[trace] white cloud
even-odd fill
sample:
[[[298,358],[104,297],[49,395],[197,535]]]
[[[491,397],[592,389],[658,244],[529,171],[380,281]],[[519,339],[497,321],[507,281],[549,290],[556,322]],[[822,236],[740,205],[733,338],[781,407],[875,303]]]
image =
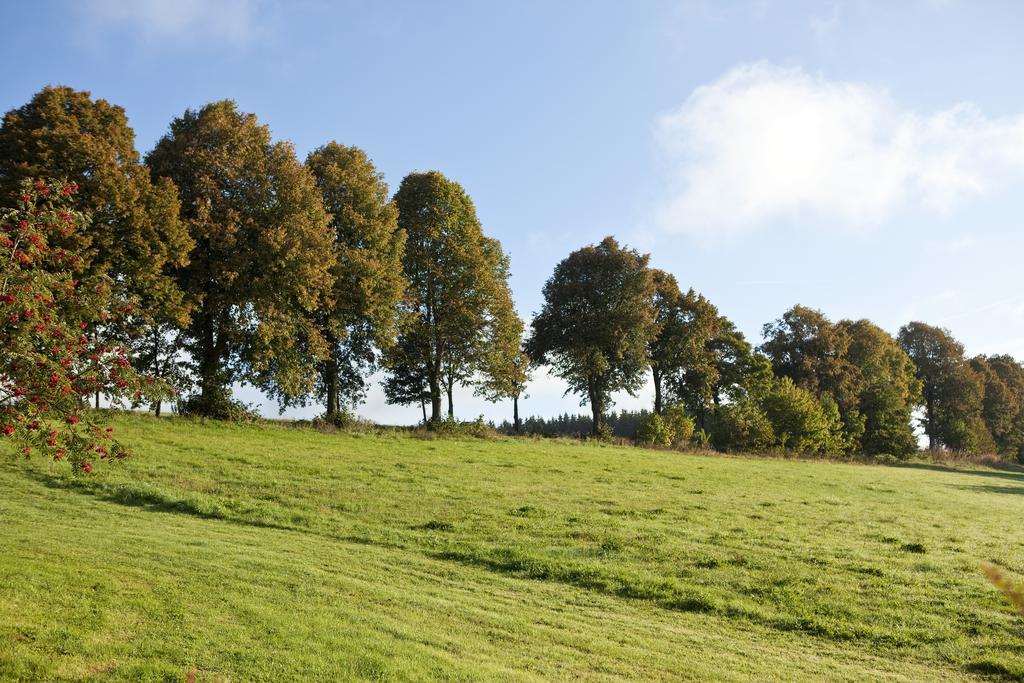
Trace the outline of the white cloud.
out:
[[[970,102],[925,115],[900,107],[884,89],[865,84],[830,80],[798,69],[759,63],[739,66],[712,83],[697,88],[678,109],[659,119],[656,139],[668,163],[668,195],[658,211],[658,223],[665,229],[708,237],[736,234],[775,220],[824,220],[847,227],[875,226],[896,211],[910,206],[945,212],[971,197],[981,196],[1024,171],[1024,116],[990,119]]]
[[[248,43],[261,32],[260,9],[255,0],[87,0],[79,9],[95,27],[127,27],[147,39],[165,39],[184,40],[209,39],[236,45]]]

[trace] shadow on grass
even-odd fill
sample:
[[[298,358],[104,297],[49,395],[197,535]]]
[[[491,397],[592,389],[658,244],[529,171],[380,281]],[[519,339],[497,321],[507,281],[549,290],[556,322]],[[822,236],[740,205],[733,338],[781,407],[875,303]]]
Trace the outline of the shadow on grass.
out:
[[[462,548],[425,554],[434,559],[455,562],[521,578],[565,584],[616,597],[646,601],[668,610],[706,614],[733,619],[741,619],[783,632],[798,632],[835,641],[858,641],[884,647],[908,647],[932,641],[934,636],[918,629],[909,629],[898,633],[879,625],[853,623],[835,619],[835,606],[822,605],[831,613],[823,618],[815,614],[799,614],[792,610],[747,606],[728,602],[696,586],[683,584],[672,579],[617,572],[591,564],[556,561],[529,555],[514,547]]]
[[[992,484],[979,484],[977,485],[964,485],[956,486],[956,488],[969,491],[1017,495],[1024,495],[1024,486],[1016,486]]]
[[[172,497],[155,488],[136,484],[114,484],[83,478],[73,478],[50,475],[36,472],[31,472],[27,475],[48,488],[63,490],[90,496],[103,501],[150,511],[185,515],[210,520],[219,520],[246,526],[294,531],[303,531],[304,529],[267,520],[250,518],[230,513],[216,502],[209,502],[193,498]]]
[[[930,463],[898,463],[890,466],[901,468],[919,469],[933,471],[970,475],[988,478],[1006,479],[1024,485],[1024,467],[1017,465],[1006,464],[997,469],[969,469],[961,467]]]

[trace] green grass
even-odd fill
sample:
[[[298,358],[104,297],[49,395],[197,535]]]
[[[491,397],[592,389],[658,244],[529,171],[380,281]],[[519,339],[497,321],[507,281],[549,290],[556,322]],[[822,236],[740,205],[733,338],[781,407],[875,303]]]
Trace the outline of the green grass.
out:
[[[549,680],[553,679],[896,680],[1021,679],[1024,675],[1024,625],[977,571],[980,560],[993,561],[1017,576],[1024,574],[1024,473],[983,469],[953,470],[925,466],[891,467],[688,455],[564,442],[500,440],[424,440],[402,435],[325,434],[279,426],[241,426],[122,416],[116,425],[136,456],[86,477],[69,477],[58,464],[0,457],[0,680],[182,680],[194,666],[202,680],[419,679]]]

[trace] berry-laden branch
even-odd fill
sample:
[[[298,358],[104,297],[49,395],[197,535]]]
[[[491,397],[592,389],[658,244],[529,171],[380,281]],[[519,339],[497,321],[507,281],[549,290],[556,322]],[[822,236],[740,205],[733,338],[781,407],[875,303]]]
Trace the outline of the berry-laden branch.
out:
[[[129,308],[114,298],[109,277],[80,278],[82,258],[60,246],[71,233],[88,225],[88,217],[72,209],[72,199],[78,185],[40,181],[24,183],[15,208],[0,211],[0,422],[0,438],[14,439],[27,457],[37,452],[71,464],[76,471],[91,473],[96,460],[121,459],[128,453],[113,437],[113,428],[96,423],[95,414],[84,410],[90,396],[99,390],[115,399],[167,396],[167,387],[134,371],[123,347],[106,343],[95,334],[100,325]]]

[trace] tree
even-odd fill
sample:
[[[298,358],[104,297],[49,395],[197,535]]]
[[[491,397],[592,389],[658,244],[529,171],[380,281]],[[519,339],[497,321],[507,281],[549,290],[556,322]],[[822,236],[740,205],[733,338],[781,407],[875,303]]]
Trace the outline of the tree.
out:
[[[921,384],[915,375],[915,364],[891,335],[867,320],[850,321],[844,320],[837,324],[848,339],[847,360],[858,374],[854,384],[857,388],[857,412],[864,417],[864,429],[859,445],[861,451],[868,454],[889,454],[900,456],[910,454],[918,449],[911,424],[912,411],[920,402]]]
[[[801,453],[810,452],[821,453],[844,451],[841,421],[836,403],[827,397],[822,402],[810,391],[798,386],[788,377],[783,377],[775,382],[772,389],[763,401],[764,411],[772,426],[776,445],[789,450]]]
[[[134,301],[131,314],[101,326],[104,336],[113,336],[137,350],[135,361],[151,373],[160,369],[167,358],[152,356],[153,334],[166,335],[188,322],[191,305],[175,279],[175,271],[187,264],[193,243],[186,226],[179,219],[178,191],[168,179],[152,180],[135,147],[134,133],[122,108],[101,99],[93,100],[88,92],[47,86],[22,107],[7,112],[0,128],[0,195],[10,197],[24,180],[42,177],[61,178],[77,184],[76,205],[91,215],[90,223],[53,243],[80,255],[84,275],[110,275],[117,297]]]
[[[922,384],[922,393],[925,415],[922,421],[931,451],[941,446],[956,450],[972,450],[978,446],[976,430],[980,420],[981,406],[984,390],[981,380],[974,374],[965,359],[963,346],[947,330],[918,322],[912,322],[900,329],[897,341],[915,364],[917,377]]]
[[[78,279],[85,262],[78,255],[54,244],[71,236],[88,219],[70,206],[77,185],[39,181],[24,183],[16,209],[3,211],[0,217],[0,436],[20,441],[24,455],[38,450],[58,461],[68,461],[81,471],[91,473],[94,461],[125,457],[127,451],[112,438],[113,429],[98,424],[93,415],[79,411],[92,392],[103,391],[116,398],[160,393],[161,388],[132,369],[126,349],[96,338],[92,330],[116,315],[119,307],[110,278],[101,274]]]
[[[692,299],[689,294],[684,299],[692,302],[691,308],[699,316],[714,317],[714,333],[705,341],[701,356],[694,362],[681,367],[678,372],[666,377],[667,394],[675,401],[681,402],[688,412],[695,416],[697,428],[706,433],[712,428],[712,414],[725,402],[736,402],[750,398],[759,400],[770,388],[772,380],[771,366],[765,357],[757,353],[731,321],[719,315],[716,308],[700,295]]]
[[[331,270],[332,285],[323,304],[309,315],[326,342],[327,353],[324,359],[310,359],[318,368],[318,377],[312,393],[326,404],[326,417],[333,421],[342,413],[342,404],[355,405],[365,395],[365,377],[377,367],[381,349],[386,350],[394,344],[402,319],[400,306],[407,286],[401,270],[406,235],[397,227],[397,210],[389,198],[388,186],[363,150],[332,142],[308,154],[306,165],[312,172],[329,215],[333,236],[334,265]],[[305,404],[307,396],[301,395],[290,401]],[[290,402],[286,396],[281,396],[284,403]]]
[[[654,269],[652,273],[655,285],[654,307],[658,331],[648,344],[649,361],[651,369],[655,396],[654,401],[654,413],[663,413],[665,385],[676,388],[681,387],[683,374],[688,372],[691,377],[699,376],[707,379],[703,386],[690,388],[703,394],[702,398],[710,398],[711,386],[716,376],[714,355],[707,345],[719,330],[719,318],[716,308],[702,296],[690,289],[685,295],[681,292],[673,275]]]
[[[497,334],[494,326],[502,320],[511,301],[508,285],[509,263],[498,241],[484,235],[472,201],[460,185],[436,171],[407,175],[394,198],[399,213],[398,225],[406,234],[406,248],[403,260],[404,273],[408,283],[409,324],[402,332],[388,359],[389,375],[384,388],[389,401],[397,403],[421,402],[428,395],[431,407],[430,424],[441,421],[442,389],[447,394],[449,418],[454,416],[453,386],[470,380],[484,367],[486,342]]]
[[[567,382],[571,392],[582,395],[589,401],[593,417],[593,434],[602,434],[604,414],[614,391],[634,392],[641,387],[648,364],[648,344],[658,331],[654,306],[655,282],[647,263],[650,257],[620,246],[613,237],[606,237],[600,244],[588,246],[574,252],[556,266],[554,273],[544,286],[544,306],[532,323],[532,333],[526,348],[534,364],[550,364],[555,374]]]
[[[999,453],[1024,462],[1024,368],[1014,359],[1006,354],[995,356],[978,356],[970,361],[971,367],[984,383],[984,395],[982,405],[982,417]]]
[[[180,271],[180,286],[198,306],[184,334],[201,392],[191,409],[207,415],[221,414],[233,381],[252,380],[292,398],[310,392],[318,374],[311,360],[327,357],[327,343],[309,315],[323,305],[331,289],[334,240],[313,174],[297,160],[290,143],[272,142],[268,128],[259,124],[254,115],[241,113],[232,101],[219,101],[177,118],[146,159],[155,178],[169,177],[181,191],[181,217],[196,244],[189,265]]]
[[[488,331],[488,338],[485,343],[480,368],[480,379],[475,393],[492,402],[508,398],[513,400],[513,431],[518,434],[521,430],[521,423],[519,411],[519,401],[530,378],[530,366],[529,357],[523,348],[524,323],[516,312],[510,299],[495,310],[496,316]]]
[[[400,336],[395,346],[390,348],[386,360],[388,372],[383,382],[383,390],[388,403],[402,405],[421,405],[423,424],[430,424],[426,407],[432,401],[428,370],[431,365],[428,354],[430,342],[428,337],[419,340],[419,330],[409,330]]]
[[[859,443],[864,431],[864,418],[858,409],[859,379],[858,374],[847,357],[850,340],[845,328],[834,324],[818,310],[796,305],[784,313],[781,318],[765,325],[763,329],[764,342],[760,349],[770,360],[776,376],[791,378],[795,385],[811,392],[818,398],[829,396],[836,402],[842,416],[849,443]]]

